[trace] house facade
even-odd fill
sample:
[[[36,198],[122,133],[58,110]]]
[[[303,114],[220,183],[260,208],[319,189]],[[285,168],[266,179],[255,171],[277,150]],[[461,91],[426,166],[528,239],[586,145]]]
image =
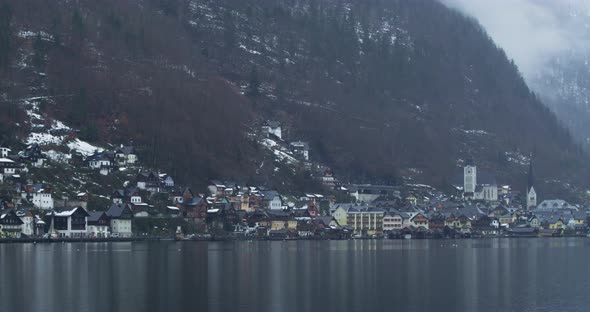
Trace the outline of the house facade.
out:
[[[266,209],[275,210],[280,210],[283,208],[282,205],[282,201],[281,197],[279,193],[275,191],[264,191],[263,194],[263,205],[264,205]]]
[[[265,134],[274,136],[280,139],[282,139],[282,129],[280,123],[275,121],[267,121],[262,125],[262,130]]]
[[[49,226],[49,233],[53,236],[59,237],[74,238],[86,237],[87,231],[87,218],[89,215],[85,209],[81,207],[77,207],[72,209],[57,212],[53,211],[48,214],[50,223]]]
[[[32,196],[31,200],[32,204],[37,208],[45,210],[50,210],[54,208],[54,202],[51,193],[44,191],[46,190],[41,190],[37,192],[30,195]]]
[[[360,235],[368,235],[383,234],[383,223],[384,211],[380,209],[374,208],[363,210],[352,208],[348,210],[347,225],[351,226],[355,234]]]
[[[133,166],[136,164],[137,160],[137,156],[133,147],[131,146],[125,146],[121,145],[120,147],[115,150],[115,162],[116,162],[118,166],[124,167]]]
[[[132,225],[133,213],[131,208],[129,204],[113,204],[105,214],[110,218],[110,224],[111,234],[115,234],[120,237],[132,237]]]
[[[0,215],[0,237],[5,238],[21,238],[22,228],[23,222],[17,215],[14,210],[10,209],[10,210],[2,212]]]
[[[87,236],[93,238],[108,238],[110,233],[109,229],[110,225],[110,220],[106,213],[101,211],[102,212],[90,212],[87,221]]]
[[[386,231],[397,231],[402,229],[403,227],[403,218],[401,213],[397,212],[386,212],[383,218],[383,230]]]
[[[410,218],[409,221],[410,226],[418,227],[422,227],[426,229],[429,229],[429,219],[424,215],[421,213],[419,213]]]

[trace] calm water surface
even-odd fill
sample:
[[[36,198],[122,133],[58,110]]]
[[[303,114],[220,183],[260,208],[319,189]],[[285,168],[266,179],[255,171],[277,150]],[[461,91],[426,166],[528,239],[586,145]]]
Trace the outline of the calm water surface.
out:
[[[549,239],[430,240],[243,242],[155,242],[44,244],[0,244],[0,311],[298,311],[588,311],[590,307],[590,238],[555,238]]]

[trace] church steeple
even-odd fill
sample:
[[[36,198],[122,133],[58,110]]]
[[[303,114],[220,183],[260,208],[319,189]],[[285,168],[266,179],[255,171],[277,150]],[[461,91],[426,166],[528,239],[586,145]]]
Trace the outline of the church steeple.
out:
[[[533,209],[536,207],[537,203],[537,195],[534,186],[534,181],[533,162],[533,158],[531,155],[531,159],[529,164],[528,177],[527,185],[526,198],[527,209]]]
[[[534,180],[533,165],[533,161],[532,156],[529,165],[528,176],[527,189],[527,193],[534,185]]]

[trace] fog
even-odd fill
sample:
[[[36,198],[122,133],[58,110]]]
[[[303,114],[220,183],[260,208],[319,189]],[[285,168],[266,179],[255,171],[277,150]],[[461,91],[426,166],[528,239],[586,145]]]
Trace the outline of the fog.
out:
[[[455,8],[468,15],[475,17],[486,30],[496,43],[505,50],[508,56],[514,60],[526,80],[530,82],[543,73],[550,61],[566,56],[573,57],[585,55],[589,51],[590,43],[590,0],[440,0],[448,6]]]

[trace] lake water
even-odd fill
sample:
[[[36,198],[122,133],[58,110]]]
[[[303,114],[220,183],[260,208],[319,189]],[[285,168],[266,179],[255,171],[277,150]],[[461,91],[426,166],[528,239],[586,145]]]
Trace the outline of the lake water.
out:
[[[427,240],[240,242],[148,242],[41,244],[0,244],[0,311],[268,311],[588,311],[590,306],[590,238],[549,238],[543,239]]]

